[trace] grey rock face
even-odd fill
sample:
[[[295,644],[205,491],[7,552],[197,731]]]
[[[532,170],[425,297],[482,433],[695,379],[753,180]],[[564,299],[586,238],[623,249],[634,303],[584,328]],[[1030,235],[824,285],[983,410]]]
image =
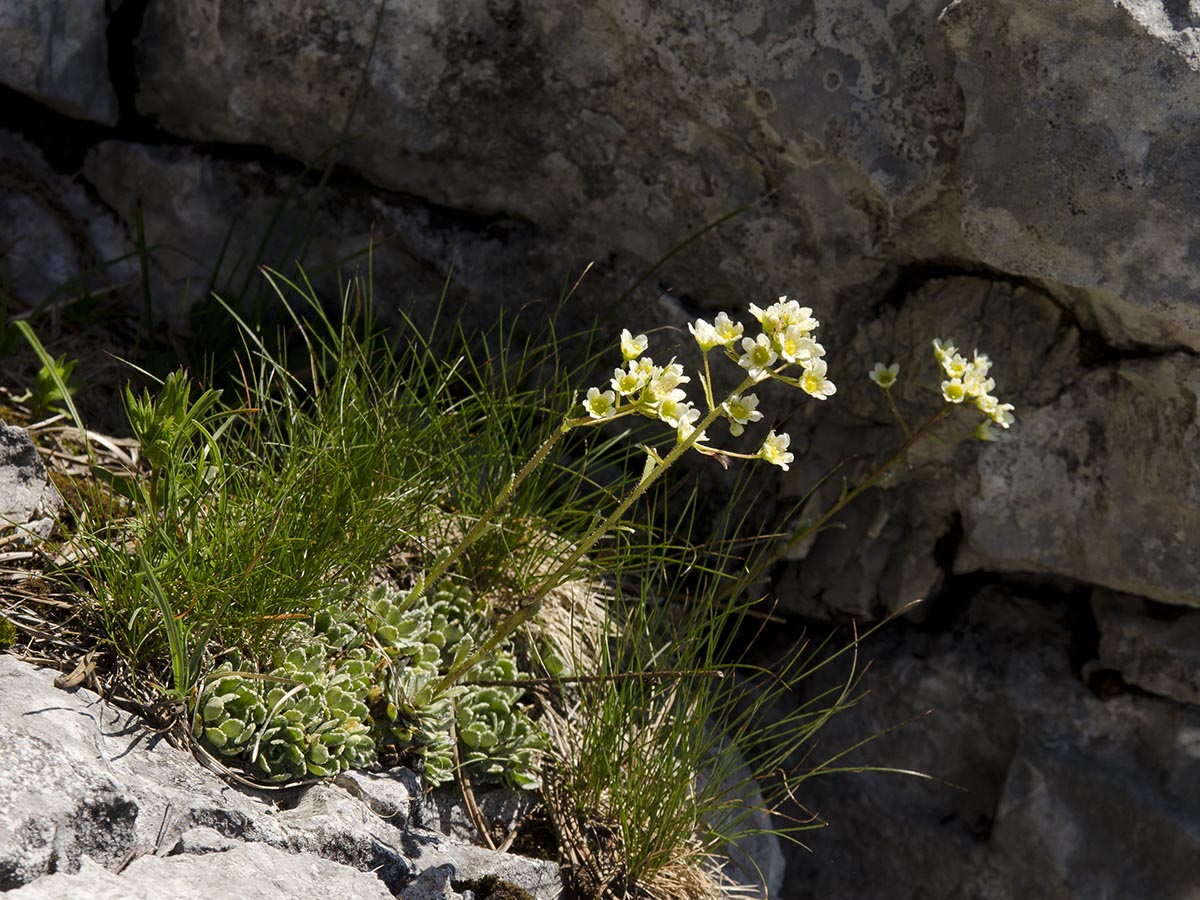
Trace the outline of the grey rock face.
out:
[[[969,553],[959,558],[959,566],[1060,574],[1171,604],[1199,607],[1200,559],[1195,538],[1200,521],[1200,474],[1194,464],[1200,452],[1200,367],[1191,355],[1178,354],[1154,359],[1132,360],[1088,373],[1053,402],[1024,416],[1019,439],[999,441],[977,459],[978,486],[965,481],[959,491]]]
[[[869,638],[861,653],[873,663],[862,685],[871,693],[857,708],[832,719],[806,765],[917,716],[923,716],[840,761],[845,765],[903,765],[937,781],[886,774],[845,774],[807,780],[796,787],[797,800],[831,826],[805,838],[811,852],[788,849],[788,878],[780,900],[863,897],[1005,900],[1036,896],[1048,900],[1149,897],[1191,900],[1199,887],[1194,862],[1200,852],[1200,755],[1194,738],[1200,725],[1200,709],[1133,692],[1103,701],[1094,696],[1071,669],[1070,618],[1079,612],[1061,597],[1039,598],[989,589],[978,594],[945,597],[939,615],[954,617],[952,626],[936,630],[892,628]]]
[[[394,895],[373,875],[322,858],[305,858],[262,844],[240,844],[234,847],[198,855],[144,856],[134,859],[118,874],[85,856],[76,874],[53,873],[7,894],[18,900],[76,900],[81,897],[98,900],[200,900],[220,894],[253,900],[286,900],[326,896],[361,898],[365,900],[391,900]]]
[[[105,0],[9,0],[0,7],[0,83],[40,101],[66,115],[111,125],[117,122],[117,98],[108,78]]]
[[[338,275],[372,274],[376,312],[386,322],[398,324],[400,310],[411,312],[417,327],[427,330],[434,315],[434,300],[447,291],[446,319],[460,315],[468,331],[492,327],[501,309],[535,326],[549,316],[564,292],[598,251],[592,244],[552,242],[525,223],[507,219],[486,220],[449,214],[419,200],[348,185],[322,192],[296,176],[270,171],[256,162],[230,162],[190,148],[151,147],[118,140],[97,144],[85,159],[84,172],[105,202],[118,211],[132,234],[134,195],[142,199],[147,242],[158,249],[150,260],[156,314],[184,334],[197,328],[190,314],[209,286],[227,302],[251,304],[256,297],[275,298],[270,285],[255,267],[266,260],[292,278],[302,253],[306,272],[323,298],[338,295]],[[575,328],[589,323],[636,275],[629,264],[616,264],[591,271],[573,298],[567,317]],[[515,286],[497,292],[496,285]]]
[[[1194,238],[1200,217],[1193,188],[1200,175],[1200,75],[1190,21],[1169,16],[1169,4],[1088,0],[1057,5],[1002,0],[988,3],[953,2],[941,16],[956,59],[955,77],[962,89],[966,112],[957,167],[963,183],[962,232],[973,256],[999,269],[1088,289],[1093,312],[1111,342],[1200,347],[1200,275]]]
[[[901,375],[893,394],[900,412],[913,426],[939,407],[939,379],[928,344],[933,336],[951,337],[965,350],[978,347],[992,356],[997,395],[1017,406],[1018,424],[992,444],[978,443],[966,434],[981,419],[974,410],[957,411],[876,490],[863,496],[837,520],[844,526],[796,548],[779,587],[785,610],[821,617],[840,612],[870,617],[930,594],[945,575],[934,555],[937,545],[961,519],[964,537],[955,547],[954,570],[1041,573],[1069,577],[1172,604],[1199,606],[1200,555],[1196,554],[1200,481],[1193,462],[1200,453],[1200,370],[1191,354],[1083,363],[1079,328],[1062,306],[1036,289],[980,279],[952,278],[932,282],[861,327],[841,365],[846,374],[837,397],[842,406],[807,419],[797,431],[805,451],[786,478],[793,494],[800,495],[843,459],[852,462],[837,471],[853,485],[904,441],[880,390],[863,376],[874,360],[900,362]],[[833,479],[813,496],[798,519],[811,518],[837,500],[841,479]]]
[[[446,8],[417,3],[389,4],[370,66],[366,69],[374,19],[366,7],[331,3],[252,5],[208,0],[151,4],[140,40],[138,108],[174,133],[197,139],[264,145],[309,162],[338,142],[359,76],[367,70],[367,88],[341,159],[380,186],[483,213],[513,215],[553,232],[603,236],[609,245],[653,261],[701,225],[777,189],[769,201],[730,225],[724,246],[685,255],[696,285],[710,291],[800,279],[826,287],[865,281],[879,271],[878,251],[894,244],[903,256],[956,238],[956,225],[930,213],[942,203],[962,112],[935,17],[941,3],[924,0],[885,14],[826,1],[804,6],[759,2],[729,7],[713,4],[505,2]]]
[[[416,879],[405,888],[405,900],[464,900],[464,896],[453,889],[452,884],[454,873],[452,867],[448,866],[429,867]]]
[[[341,160],[377,185],[487,215],[509,215],[554,233],[595,238],[648,262],[659,258],[686,236],[743,204],[760,202],[667,266],[706,305],[801,284],[819,298],[867,288],[912,260],[954,260],[1045,280],[1079,318],[1118,346],[1200,347],[1191,235],[1199,215],[1190,189],[1199,83],[1186,27],[1147,4],[1086,1],[1055,5],[918,2],[888,5],[837,2],[721,4],[496,3],[443,9],[417,3],[389,4],[372,57],[373,9],[322,3],[175,2],[151,4],[139,39],[139,109],[173,133],[197,140],[263,145],[309,163],[337,144]],[[346,142],[340,138],[363,73],[367,85]]]
[[[192,880],[200,891],[213,889],[206,872],[229,872],[230,885],[245,881],[236,896],[311,898],[313,879],[329,876],[347,887],[347,896],[388,896],[428,868],[450,866],[457,882],[494,876],[516,884],[540,900],[554,898],[561,887],[556,865],[475,848],[419,826],[415,798],[403,785],[361,787],[362,781],[390,781],[389,776],[356,775],[360,787],[352,793],[329,783],[289,792],[255,794],[233,789],[199,766],[195,760],[144,730],[137,721],[85,691],[69,694],[53,688],[52,673],[35,671],[8,656],[0,655],[0,750],[7,762],[0,770],[0,890],[23,889],[22,897],[59,897],[79,888],[79,877],[102,867],[111,875],[96,877],[104,896],[174,897],[172,885]],[[354,887],[362,878],[370,885],[361,895]]]
[[[21,309],[41,304],[58,305],[82,294],[87,275],[89,287],[135,279],[136,264],[122,258],[127,255],[126,236],[110,212],[97,205],[78,183],[52,170],[37,147],[24,138],[7,131],[0,131],[0,246],[7,287]]]
[[[1160,607],[1141,598],[1099,589],[1093,593],[1092,605],[1100,635],[1098,666],[1118,671],[1124,680],[1146,691],[1181,702],[1200,706],[1200,612],[1188,609]]]
[[[10,536],[15,532],[22,536],[20,542],[33,538],[44,538],[48,536],[63,501],[55,487],[48,481],[46,470],[26,429],[0,423],[0,536]]]
[[[978,504],[978,527],[990,535],[993,528],[981,514],[986,502],[1000,503],[999,497],[981,500],[974,471],[1003,447],[1019,446],[1031,453],[1045,452],[1024,428],[1026,416],[1052,402],[1065,385],[1080,377],[1079,330],[1060,304],[1033,286],[976,277],[954,276],[928,281],[903,298],[898,308],[884,307],[865,318],[843,348],[829,351],[839,372],[838,393],[826,407],[804,401],[787,425],[801,451],[784,481],[788,494],[801,497],[837,466],[836,475],[815,491],[795,521],[812,520],[839,499],[843,476],[851,487],[866,477],[904,443],[904,435],[882,391],[865,376],[875,362],[898,363],[901,371],[891,397],[912,429],[941,409],[940,373],[932,352],[933,338],[951,339],[969,356],[976,347],[992,357],[997,396],[1017,406],[1018,425],[992,446],[971,436],[982,417],[973,407],[953,411],[877,488],[862,495],[836,518],[840,526],[794,548],[777,590],[783,610],[818,618],[847,613],[870,619],[934,592],[945,575],[934,551],[970,504]],[[1107,527],[1097,512],[1075,521],[1081,531]],[[1029,493],[1042,490],[1039,477]]]

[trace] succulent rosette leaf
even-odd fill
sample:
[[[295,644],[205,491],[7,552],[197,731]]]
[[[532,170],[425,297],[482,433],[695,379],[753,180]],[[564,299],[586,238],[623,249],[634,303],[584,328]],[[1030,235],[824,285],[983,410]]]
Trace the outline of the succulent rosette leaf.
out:
[[[257,777],[276,783],[330,775],[375,764],[381,752],[398,759],[422,759],[426,780],[435,785],[454,778],[454,732],[459,735],[459,760],[476,778],[536,787],[535,763],[546,740],[518,703],[524,692],[520,687],[455,687],[439,693],[436,686],[446,673],[470,656],[489,624],[487,607],[464,584],[452,582],[421,599],[386,586],[376,586],[357,598],[344,589],[330,594],[330,605],[288,632],[269,672],[242,671],[235,656],[208,677],[197,700],[192,731],[210,751],[240,764]],[[498,656],[475,670],[480,680],[516,681],[521,674],[508,644]]]

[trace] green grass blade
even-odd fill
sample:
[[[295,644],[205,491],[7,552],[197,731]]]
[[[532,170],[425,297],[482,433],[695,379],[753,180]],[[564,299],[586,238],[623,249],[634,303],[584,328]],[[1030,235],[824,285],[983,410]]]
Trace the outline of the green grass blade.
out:
[[[71,395],[70,390],[59,374],[56,361],[48,352],[42,344],[27,321],[19,320],[13,323],[36,354],[55,386],[60,392],[70,414],[70,418],[78,431],[83,442],[90,465],[96,466],[96,459],[85,426]]]

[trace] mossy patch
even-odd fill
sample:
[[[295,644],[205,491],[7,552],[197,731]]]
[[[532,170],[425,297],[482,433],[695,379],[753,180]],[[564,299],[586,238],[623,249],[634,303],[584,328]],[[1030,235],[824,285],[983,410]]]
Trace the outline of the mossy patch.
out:
[[[6,649],[12,646],[16,642],[17,636],[17,630],[11,621],[0,615],[0,649]]]

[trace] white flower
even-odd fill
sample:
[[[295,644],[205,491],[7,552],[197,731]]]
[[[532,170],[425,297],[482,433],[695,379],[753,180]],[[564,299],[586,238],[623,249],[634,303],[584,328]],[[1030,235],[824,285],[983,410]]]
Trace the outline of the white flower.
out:
[[[758,400],[757,396],[752,393],[741,395],[734,393],[722,405],[722,409],[730,421],[729,428],[731,435],[738,436],[744,432],[744,426],[753,422],[761,421],[763,414],[757,410]]]
[[[754,317],[758,320],[764,332],[768,334],[772,334],[779,329],[779,321],[777,304],[773,304],[764,310],[755,304],[751,303],[749,306],[749,310]]]
[[[967,361],[950,342],[935,339],[933,343],[935,355],[948,378],[941,383],[943,398],[950,403],[962,403],[969,398],[990,421],[983,424],[976,434],[982,440],[995,440],[994,433],[989,427],[993,423],[1007,429],[1014,423],[1013,404],[1002,403],[990,393],[995,387],[995,380],[988,375],[992,365],[991,358],[975,349],[971,360]]]
[[[898,363],[893,363],[887,367],[881,362],[877,362],[872,370],[868,373],[868,377],[880,387],[885,390],[890,389],[896,381],[899,371],[899,367]]]
[[[816,399],[823,400],[836,393],[836,385],[826,377],[827,371],[827,365],[824,360],[819,358],[805,362],[805,371],[800,380],[800,386],[807,393]]]
[[[1012,414],[1013,404],[1001,404],[995,396],[985,395],[975,398],[976,407],[987,416],[990,421],[996,423],[1007,430],[1015,420]]]
[[[1007,429],[1014,423],[1015,418],[1012,412],[1014,408],[1012,404],[1007,403],[1003,403],[998,405],[994,415],[991,416],[992,421],[1004,428]]]
[[[630,396],[636,393],[645,386],[648,376],[635,368],[636,363],[630,362],[628,369],[614,368],[614,376],[610,383],[614,391],[621,396]]]
[[[975,403],[978,409],[990,418],[994,416],[999,406],[999,399],[988,394],[982,394],[984,395],[975,397]]]
[[[794,460],[794,455],[786,450],[790,444],[790,434],[777,434],[771,429],[756,456],[772,464],[780,466],[784,471],[788,471],[790,463]]]
[[[781,296],[777,302],[764,309],[753,304],[749,306],[750,311],[761,324],[767,334],[773,336],[790,327],[797,326],[805,337],[820,324],[812,315],[811,308],[801,307],[797,301],[789,301],[786,296]]]
[[[748,375],[757,381],[769,376],[769,367],[777,360],[777,355],[767,334],[759,334],[755,340],[747,337],[742,339],[743,352],[738,361],[739,365],[747,370]]]
[[[744,329],[742,324],[731,320],[725,313],[721,311],[716,318],[713,327],[722,346],[729,347],[742,337]]]
[[[694,423],[685,419],[680,421],[677,430],[677,439],[679,443],[686,441],[696,430]],[[695,443],[701,443],[708,440],[706,432],[702,432],[695,438]]]
[[[686,400],[682,391],[675,391],[672,396],[664,400],[658,405],[657,414],[659,419],[677,429],[682,422],[694,423],[700,416],[700,410],[696,409],[691,403]]]
[[[620,336],[620,345],[623,358],[627,362],[636,358],[641,354],[645,352],[648,346],[648,338],[643,334],[633,336],[628,329],[623,329]]]
[[[654,367],[648,386],[650,400],[660,400],[667,397],[681,384],[690,382],[690,376],[685,375],[682,365],[673,362],[663,367]]]
[[[599,420],[613,416],[615,412],[615,396],[613,391],[607,391],[601,392],[597,387],[590,387],[587,392],[587,397],[584,403],[585,409],[590,417]]]
[[[974,363],[968,363],[961,377],[967,395],[974,398],[981,398],[989,394],[995,386],[995,380],[986,376],[987,369],[978,369]]]
[[[802,307],[795,301],[787,301],[785,297],[780,297],[780,302],[776,305],[778,309],[778,316],[782,327],[790,328],[794,327],[798,328],[806,335],[819,327],[819,321],[812,317],[812,309],[808,307]]]
[[[644,384],[650,381],[654,376],[657,368],[654,364],[652,359],[648,357],[643,357],[634,361],[628,361],[628,368],[630,372],[638,377]]]
[[[789,325],[776,335],[776,339],[779,355],[789,363],[804,363],[812,359],[817,359],[824,355],[824,348],[809,336],[808,332],[799,325]]]
[[[966,396],[966,390],[961,378],[952,378],[941,383],[941,387],[944,399],[948,402],[953,403],[962,403]]]
[[[715,327],[703,319],[697,319],[694,324],[689,323],[688,328],[703,352],[707,352],[723,343]]]
[[[943,343],[943,340],[934,338],[933,342],[934,354],[940,365],[947,358],[957,355],[957,350],[950,339],[946,339]]]
[[[968,361],[960,354],[956,353],[954,354],[947,354],[941,361],[942,369],[949,378],[954,379],[962,379],[966,374],[968,370]]]

